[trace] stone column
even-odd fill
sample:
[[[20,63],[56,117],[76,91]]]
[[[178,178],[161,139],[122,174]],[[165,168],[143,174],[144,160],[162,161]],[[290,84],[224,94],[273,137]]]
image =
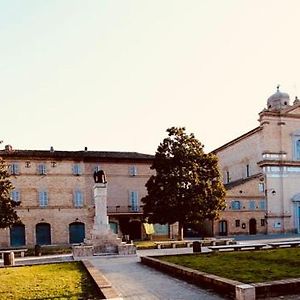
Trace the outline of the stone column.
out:
[[[105,183],[95,183],[93,190],[94,190],[95,210],[94,224],[93,228],[93,232],[98,235],[101,234],[105,234],[109,232],[110,230],[108,218],[107,213],[107,184]]]

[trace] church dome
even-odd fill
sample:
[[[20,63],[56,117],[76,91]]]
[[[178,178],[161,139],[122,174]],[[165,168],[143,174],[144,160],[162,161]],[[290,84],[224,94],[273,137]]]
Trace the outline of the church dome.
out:
[[[288,94],[280,91],[278,85],[277,89],[276,93],[275,93],[268,98],[267,102],[267,106],[268,110],[279,110],[289,106],[289,101],[290,99]]]

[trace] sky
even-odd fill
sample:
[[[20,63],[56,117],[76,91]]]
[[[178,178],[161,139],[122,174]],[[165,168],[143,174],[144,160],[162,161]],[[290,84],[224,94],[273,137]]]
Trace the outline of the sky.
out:
[[[300,96],[300,1],[295,0],[89,0],[0,0],[0,139],[4,141],[0,148],[9,143],[15,149],[49,150],[52,145],[57,150],[82,150],[86,147],[93,151],[130,151],[154,154],[160,142],[167,136],[166,129],[175,126],[186,128],[187,133],[194,133],[207,153],[258,126],[258,113],[266,107],[267,98],[276,92],[276,86],[280,83],[280,90],[290,94],[291,105],[296,95]]]

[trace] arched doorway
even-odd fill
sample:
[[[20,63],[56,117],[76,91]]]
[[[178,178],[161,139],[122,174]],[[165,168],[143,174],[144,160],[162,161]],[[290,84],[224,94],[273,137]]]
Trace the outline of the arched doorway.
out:
[[[219,223],[219,235],[222,236],[227,236],[228,233],[227,222],[226,220],[221,220]]]
[[[249,234],[251,235],[255,235],[257,232],[257,224],[256,219],[253,218],[249,220]]]
[[[84,241],[85,235],[85,224],[80,222],[74,222],[70,224],[69,225],[69,240],[70,244],[78,243],[82,243]]]
[[[50,224],[46,223],[38,223],[36,226],[36,244],[41,245],[46,245],[51,244],[51,228]]]
[[[19,224],[17,225],[13,225],[10,229],[10,245],[14,247],[20,246],[24,246],[26,244],[25,237],[25,227],[23,224]]]

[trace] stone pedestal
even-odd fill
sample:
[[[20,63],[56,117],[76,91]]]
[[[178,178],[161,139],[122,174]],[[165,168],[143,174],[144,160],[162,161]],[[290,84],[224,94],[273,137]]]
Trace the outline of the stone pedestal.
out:
[[[131,244],[124,244],[119,237],[111,231],[107,214],[107,183],[96,183],[94,186],[95,214],[93,228],[90,235],[90,238],[85,239],[84,244],[80,246],[73,246],[73,256],[84,256],[110,254],[119,254],[123,255],[130,254],[135,254],[136,250],[135,246]]]

